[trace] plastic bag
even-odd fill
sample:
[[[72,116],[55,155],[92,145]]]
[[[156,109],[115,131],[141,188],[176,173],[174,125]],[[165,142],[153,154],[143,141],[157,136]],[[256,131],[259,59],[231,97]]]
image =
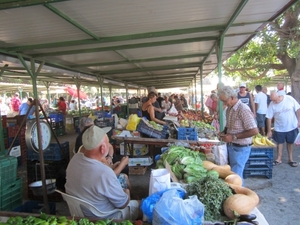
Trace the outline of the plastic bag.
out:
[[[216,130],[219,134],[220,130],[220,125],[218,120],[217,119],[213,119],[212,124],[211,125],[216,128]]]
[[[146,198],[142,200],[141,207],[141,209],[144,215],[147,216],[149,222],[151,223],[153,218],[153,211],[156,204],[160,199],[163,194],[167,191],[171,190],[172,189],[168,189],[162,191],[156,192],[150,195]],[[178,193],[178,194],[182,199],[185,195],[185,190],[183,189],[176,189]]]
[[[228,163],[228,158],[227,145],[225,144],[221,145],[217,145],[213,146],[212,151],[215,157],[215,163],[219,165],[227,165]]]
[[[294,143],[296,146],[300,146],[300,132],[299,132],[294,142]]]
[[[176,109],[174,104],[173,103],[169,111],[168,110],[168,114],[173,115],[178,115],[178,113],[177,109]]]
[[[139,118],[137,114],[131,114],[128,120],[128,122],[126,126],[126,130],[134,131],[136,130],[137,126],[139,123],[141,118]]]
[[[176,224],[195,225],[193,224],[201,225],[203,221],[204,215],[204,206],[198,199],[196,195],[191,196],[187,199],[183,200],[178,194],[177,189],[172,189],[162,194],[162,196],[155,206],[153,212],[153,218],[152,225],[171,225]]]
[[[149,194],[152,194],[156,192],[165,190],[170,188],[170,174],[168,170],[166,169],[155,169],[151,171],[149,186]]]

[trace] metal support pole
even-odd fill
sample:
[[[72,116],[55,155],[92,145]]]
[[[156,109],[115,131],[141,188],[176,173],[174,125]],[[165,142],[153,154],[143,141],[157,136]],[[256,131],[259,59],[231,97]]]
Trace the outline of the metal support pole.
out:
[[[221,87],[222,85],[222,56],[224,40],[224,35],[221,35],[220,38],[218,46],[217,44],[217,49],[218,67],[218,76],[219,80],[218,87]],[[218,103],[219,113],[220,131],[223,131],[224,124],[223,111],[223,105],[222,101],[219,100]]]
[[[126,113],[129,118],[129,109],[128,100],[129,96],[128,89],[128,85],[129,84],[125,83],[126,93]]]
[[[110,84],[109,89],[110,103],[109,104],[111,112],[112,112],[112,88]]]
[[[201,97],[201,105],[202,117],[204,116],[203,111],[204,113],[204,99],[203,84],[203,64],[201,64],[200,69],[200,81]]]
[[[195,95],[194,101],[196,102],[194,102],[196,111],[197,111],[197,88],[196,75],[195,75],[194,79],[194,83],[195,91],[194,89]]]

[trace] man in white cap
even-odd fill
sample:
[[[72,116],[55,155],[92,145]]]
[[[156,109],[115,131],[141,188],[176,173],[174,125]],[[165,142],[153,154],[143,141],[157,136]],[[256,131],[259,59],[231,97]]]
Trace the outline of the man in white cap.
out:
[[[140,202],[135,200],[130,200],[130,193],[129,189],[122,189],[122,188],[113,170],[103,162],[109,151],[109,140],[106,134],[106,131],[94,125],[92,125],[83,133],[82,138],[83,147],[81,148],[80,152],[74,155],[68,166],[66,174],[66,181],[65,188],[67,193],[73,196],[77,197],[90,203],[103,212],[107,212],[107,218],[111,218],[123,220],[135,220],[142,217],[141,211],[139,210]],[[96,217],[89,210],[83,209],[85,217]],[[110,214],[109,212],[115,209],[122,209],[116,213]]]

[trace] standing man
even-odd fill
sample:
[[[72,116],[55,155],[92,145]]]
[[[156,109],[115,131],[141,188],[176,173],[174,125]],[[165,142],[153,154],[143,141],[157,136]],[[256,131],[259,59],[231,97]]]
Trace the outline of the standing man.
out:
[[[164,99],[161,95],[161,94],[162,93],[158,92],[157,102],[159,103],[160,108],[162,108],[162,102]]]
[[[237,96],[238,98],[239,99],[240,99],[242,103],[246,104],[250,108],[253,113],[254,117],[256,117],[255,105],[253,99],[252,95],[246,90],[246,85],[245,83],[241,83],[239,87],[239,91]]]
[[[226,111],[226,125],[224,131],[220,135],[221,140],[227,143],[227,148],[229,159],[229,163],[233,172],[237,173],[243,179],[243,173],[245,165],[248,160],[251,151],[252,137],[258,133],[256,122],[253,114],[248,106],[240,101],[237,97],[237,93],[232,87],[228,86],[224,86],[218,89],[218,95],[221,102],[228,107]]]
[[[20,107],[19,108],[20,112],[19,110],[19,115],[26,115],[27,112],[29,108],[33,103],[33,99],[32,98],[28,98],[27,102],[22,103]],[[35,111],[35,106],[32,106],[29,113],[28,112],[28,117],[26,118],[31,119]]]
[[[269,93],[268,95],[268,90],[266,86],[264,86],[263,88],[262,86],[262,91],[265,95],[266,93],[267,99],[267,105],[268,107],[271,101]]]
[[[286,95],[286,91],[284,89],[284,83],[282,82],[278,82],[277,86],[278,92],[277,90],[278,95]]]
[[[292,97],[287,95],[281,95],[275,91],[271,91],[270,97],[272,101],[269,106],[267,112],[266,116],[268,120],[267,121],[267,127],[268,131],[267,136],[270,137],[272,136],[271,127],[271,121],[274,117],[274,129],[273,138],[277,143],[277,159],[273,163],[273,165],[278,165],[282,163],[282,159],[283,147],[285,141],[287,144],[287,148],[289,161],[288,164],[293,167],[297,167],[298,163],[293,160],[293,144],[297,136],[298,132],[298,127],[300,127],[300,106],[296,100]]]
[[[21,101],[19,97],[19,93],[16,92],[13,98],[12,98],[10,103],[11,111],[13,115],[14,116],[15,116],[19,114],[19,109],[21,105],[22,102]]]
[[[267,111],[267,95],[262,92],[262,87],[261,85],[257,85],[256,84],[255,89],[257,93],[255,96],[254,102],[255,104],[256,115],[257,125],[261,134],[261,135],[265,136],[265,118]]]

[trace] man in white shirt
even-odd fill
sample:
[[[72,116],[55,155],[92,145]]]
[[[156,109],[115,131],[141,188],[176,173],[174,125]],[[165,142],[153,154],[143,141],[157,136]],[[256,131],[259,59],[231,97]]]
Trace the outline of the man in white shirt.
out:
[[[288,95],[280,95],[275,91],[271,91],[270,97],[272,101],[269,106],[267,112],[266,116],[267,120],[267,129],[268,131],[267,136],[270,137],[272,136],[271,125],[271,121],[274,117],[274,127],[273,138],[277,143],[277,159],[273,163],[273,165],[278,165],[282,163],[282,158],[283,146],[286,141],[289,161],[288,164],[293,167],[297,167],[298,163],[293,160],[293,145],[298,133],[298,129],[300,126],[300,106],[298,102],[292,97]]]
[[[254,102],[255,104],[256,115],[257,125],[261,134],[264,136],[265,136],[265,118],[267,111],[267,95],[262,92],[262,87],[261,85],[257,85],[256,84],[255,89],[257,93],[255,96]]]

